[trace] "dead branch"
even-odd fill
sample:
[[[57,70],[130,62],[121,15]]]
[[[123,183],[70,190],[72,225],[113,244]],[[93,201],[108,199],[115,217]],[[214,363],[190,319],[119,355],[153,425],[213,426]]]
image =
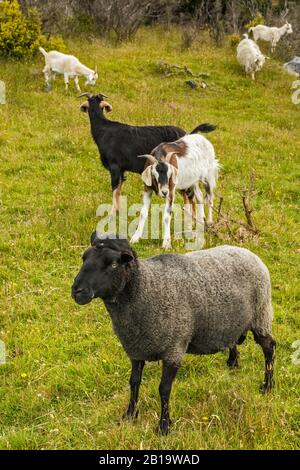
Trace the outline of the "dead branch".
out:
[[[185,66],[179,66],[175,64],[169,64],[163,61],[159,61],[158,65],[163,71],[166,76],[176,75],[176,70],[177,72],[186,74],[195,78],[201,78],[199,77],[205,78],[210,77],[210,74],[208,73],[203,72],[199,73],[195,73],[187,67]]]

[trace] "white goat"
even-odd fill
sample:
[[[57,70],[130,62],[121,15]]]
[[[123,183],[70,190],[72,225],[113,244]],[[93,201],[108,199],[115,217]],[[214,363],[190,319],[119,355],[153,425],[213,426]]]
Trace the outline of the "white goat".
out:
[[[263,25],[258,25],[249,29],[249,35],[252,31],[253,35],[254,41],[262,40],[271,43],[271,51],[274,52],[277,45],[281,38],[286,34],[292,34],[293,32],[292,25],[287,22],[281,28],[275,27],[270,27]]]
[[[265,62],[265,56],[261,52],[257,44],[253,40],[249,39],[247,34],[244,34],[244,39],[238,44],[237,51],[237,59],[240,64],[245,70],[246,74],[251,74],[253,80],[255,80],[255,73],[260,70],[261,70]]]
[[[200,135],[186,135],[177,141],[172,143],[163,143],[153,150],[151,155],[143,155],[148,158],[148,165],[141,176],[145,186],[143,197],[143,205],[137,230],[131,239],[131,243],[137,243],[142,236],[145,223],[147,219],[153,191],[167,200],[164,212],[164,235],[163,248],[168,249],[171,247],[171,238],[170,227],[172,211],[175,199],[175,191],[178,190],[182,191],[192,204],[194,195],[200,207],[200,222],[204,225],[205,214],[204,213],[204,202],[203,195],[199,187],[199,181],[203,182],[206,188],[208,207],[208,224],[213,223],[213,218],[212,213],[213,209],[214,191],[216,184],[220,165],[216,159],[213,145],[204,137]]]
[[[95,85],[96,81],[98,77],[97,69],[94,71],[84,65],[74,56],[61,53],[57,51],[53,51],[47,52],[41,47],[39,49],[45,58],[45,66],[43,70],[45,78],[47,88],[48,92],[51,88],[50,80],[55,78],[56,73],[65,75],[64,76],[65,87],[68,91],[68,87],[69,77],[74,79],[75,85],[78,92],[82,91],[81,90],[79,85],[78,76],[84,76],[86,79],[86,85]]]

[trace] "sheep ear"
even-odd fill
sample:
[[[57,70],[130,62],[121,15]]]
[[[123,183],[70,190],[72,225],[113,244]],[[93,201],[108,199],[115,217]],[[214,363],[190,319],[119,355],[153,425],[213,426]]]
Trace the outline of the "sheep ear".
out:
[[[129,252],[123,252],[121,255],[121,256],[120,260],[121,264],[126,264],[130,262],[134,259],[134,256]]]
[[[99,240],[98,235],[96,231],[94,231],[91,236],[90,242],[91,246],[96,246],[96,245]]]
[[[151,165],[147,167],[142,174],[141,177],[143,181],[147,187],[151,187],[152,185],[152,167]]]

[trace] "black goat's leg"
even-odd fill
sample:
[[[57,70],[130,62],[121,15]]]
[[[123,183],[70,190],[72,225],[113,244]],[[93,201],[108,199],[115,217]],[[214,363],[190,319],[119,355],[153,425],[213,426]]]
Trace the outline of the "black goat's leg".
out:
[[[122,184],[122,177],[120,169],[117,165],[112,165],[110,168],[111,179],[111,183],[113,195],[112,202],[112,209],[111,214],[114,215],[119,211],[120,207],[120,199]]]
[[[161,434],[166,435],[168,434],[171,423],[169,411],[169,400],[171,392],[172,385],[180,365],[172,363],[167,363],[163,360],[163,365],[162,376],[159,388],[159,392],[161,400],[161,416],[159,426],[159,430]]]
[[[132,368],[130,380],[130,388],[131,392],[129,404],[127,410],[123,416],[123,418],[136,418],[138,415],[137,405],[140,385],[142,376],[143,369],[145,364],[145,361],[132,360]]]
[[[234,347],[229,349],[229,357],[227,361],[227,366],[230,368],[237,368],[238,366],[238,361],[239,353],[236,345]]]
[[[265,378],[260,390],[264,393],[268,392],[273,388],[274,384],[273,374],[276,348],[276,342],[271,335],[264,335],[258,334],[253,331],[255,342],[260,345],[263,351],[265,359]]]

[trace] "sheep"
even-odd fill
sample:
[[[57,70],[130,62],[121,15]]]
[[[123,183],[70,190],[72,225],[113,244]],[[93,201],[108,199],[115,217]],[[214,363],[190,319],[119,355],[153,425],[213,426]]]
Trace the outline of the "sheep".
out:
[[[282,37],[286,34],[293,34],[293,29],[290,23],[286,22],[281,28],[275,27],[270,27],[263,25],[258,25],[249,29],[248,32],[253,34],[254,41],[262,40],[271,43],[271,52],[274,52],[278,43]]]
[[[176,189],[190,195],[188,200],[192,205],[194,195],[200,207],[200,223],[204,225],[204,205],[203,195],[199,187],[199,180],[205,184],[208,204],[208,218],[207,222],[209,225],[213,223],[213,211],[214,191],[218,177],[218,173],[220,166],[215,157],[215,153],[213,145],[204,137],[200,135],[187,135],[172,143],[162,143],[152,151],[151,155],[144,155],[148,160],[148,165],[142,174],[142,179],[145,185],[143,197],[143,205],[140,216],[138,227],[131,240],[132,244],[137,243],[142,236],[145,223],[147,218],[153,192],[166,199],[166,204],[164,214],[164,235],[163,248],[168,250],[171,246],[171,238],[170,227],[172,211],[175,199],[175,193]]]
[[[83,265],[74,280],[70,293],[77,304],[86,305],[96,298],[101,298],[111,318],[114,330],[132,363],[132,371],[130,380],[131,396],[124,418],[133,418],[137,416],[137,405],[140,382],[145,361],[162,361],[162,377],[159,388],[161,403],[161,413],[159,429],[162,434],[167,434],[170,426],[169,401],[172,385],[185,353],[200,355],[214,354],[230,348],[228,366],[237,365],[237,345],[244,341],[249,330],[253,333],[255,342],[261,346],[265,359],[265,376],[261,391],[265,393],[270,391],[274,385],[273,374],[276,343],[272,336],[272,326],[273,314],[269,270],[256,255],[243,248],[224,246],[183,255],[175,254],[165,254],[142,260],[138,259],[127,240],[111,236],[99,236],[95,231],[91,237],[91,247],[86,250],[83,256]]]
[[[69,77],[74,78],[75,85],[78,92],[81,91],[79,84],[78,76],[84,76],[86,79],[86,85],[95,85],[96,81],[98,78],[97,68],[93,70],[82,64],[76,57],[56,51],[51,51],[47,52],[41,47],[38,48],[45,58],[45,66],[43,70],[45,78],[47,90],[51,91],[51,80],[55,78],[56,73],[64,75],[65,89],[68,90]]]
[[[265,56],[261,52],[257,44],[253,40],[249,39],[246,33],[243,40],[238,44],[237,51],[237,57],[238,61],[242,67],[244,67],[246,74],[251,74],[252,79],[255,80],[255,73],[260,70],[261,70],[265,62]]]
[[[138,158],[138,155],[150,153],[152,149],[164,141],[172,141],[178,139],[186,134],[184,130],[178,127],[172,126],[133,126],[115,121],[111,121],[106,118],[104,114],[104,109],[108,112],[112,111],[112,106],[105,101],[106,96],[103,94],[93,95],[89,93],[84,93],[80,96],[88,96],[88,101],[82,104],[80,108],[82,112],[88,112],[90,121],[92,136],[98,148],[101,161],[104,167],[110,172],[113,197],[111,214],[114,215],[120,210],[120,200],[122,185],[125,180],[125,171],[141,174],[144,170],[145,166],[147,162],[147,158]],[[210,132],[216,128],[209,124],[202,124],[192,131],[192,133],[200,132]]]

